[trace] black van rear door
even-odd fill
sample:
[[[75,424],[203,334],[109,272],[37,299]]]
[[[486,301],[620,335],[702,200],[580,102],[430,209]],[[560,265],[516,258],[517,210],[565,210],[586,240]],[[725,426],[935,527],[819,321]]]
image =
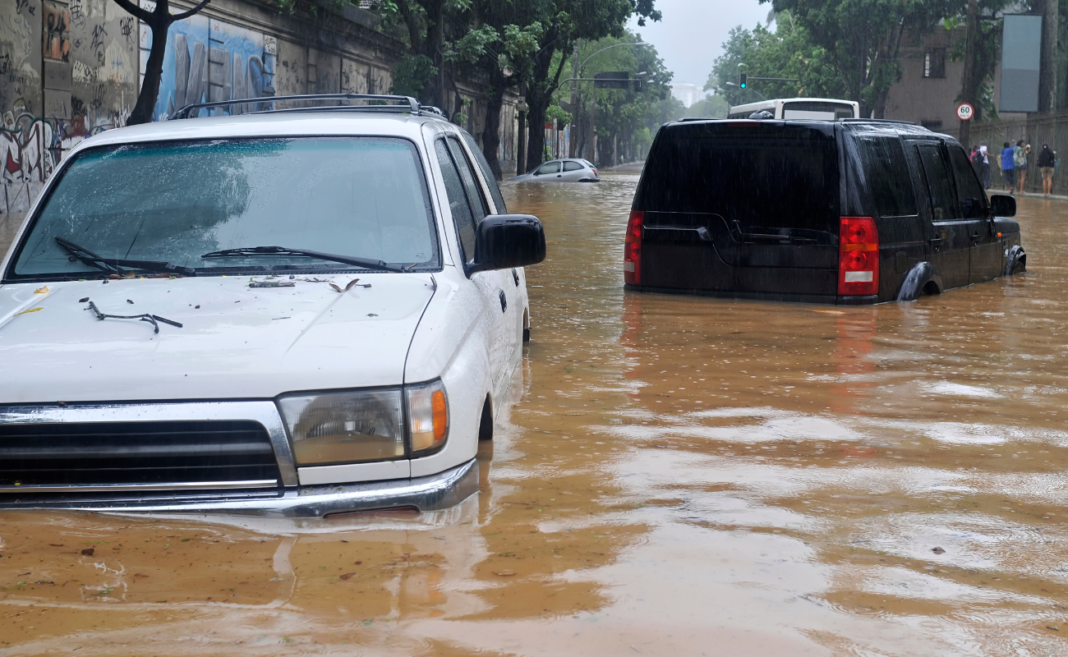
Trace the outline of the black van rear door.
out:
[[[837,148],[833,127],[747,121],[676,124],[663,128],[646,164],[633,207],[645,213],[642,246],[642,288],[719,293],[735,296],[831,301],[837,293],[839,176]]]
[[[927,197],[928,251],[927,259],[937,268],[945,288],[961,287],[969,283],[969,265],[971,246],[971,235],[978,222],[972,219],[963,218],[951,172],[942,143],[938,141],[912,141],[912,148],[918,160]]]

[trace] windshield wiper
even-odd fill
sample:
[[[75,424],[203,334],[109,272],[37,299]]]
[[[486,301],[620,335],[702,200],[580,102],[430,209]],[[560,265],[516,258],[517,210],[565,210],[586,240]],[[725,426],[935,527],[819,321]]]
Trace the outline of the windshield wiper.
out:
[[[314,251],[299,249],[293,249],[277,246],[259,246],[255,247],[232,248],[208,253],[201,256],[203,258],[270,255],[309,257],[352,265],[368,269],[401,273],[407,269],[389,264],[383,261],[357,257],[323,253]]]
[[[56,235],[55,240],[75,258],[89,265],[110,273],[120,274],[124,273],[123,267],[130,269],[138,269],[166,273],[179,273],[190,276],[196,275],[196,269],[177,265],[172,263],[159,261],[149,261],[109,258],[102,257],[86,248]]]

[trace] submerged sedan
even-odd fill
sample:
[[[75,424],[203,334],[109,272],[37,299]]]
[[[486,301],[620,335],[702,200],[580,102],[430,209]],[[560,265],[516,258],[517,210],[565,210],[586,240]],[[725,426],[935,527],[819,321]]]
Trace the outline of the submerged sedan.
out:
[[[528,173],[511,178],[511,182],[599,182],[599,175],[593,164],[583,159],[563,159],[546,162],[533,171]]]
[[[543,260],[546,244],[538,219],[508,214],[488,165],[468,134],[403,97],[399,105],[258,114],[170,121],[109,131],[75,147],[47,185],[0,267],[0,507],[243,512],[290,516],[317,516],[388,507],[441,508],[457,503],[478,488],[477,441],[492,438],[494,421],[531,328],[523,267]]]

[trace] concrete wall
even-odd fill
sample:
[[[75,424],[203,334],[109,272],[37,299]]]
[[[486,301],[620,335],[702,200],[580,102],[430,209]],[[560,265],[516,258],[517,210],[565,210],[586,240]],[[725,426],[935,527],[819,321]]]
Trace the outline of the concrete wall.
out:
[[[110,0],[0,0],[0,114],[4,119],[0,134],[0,161],[4,162],[0,179],[0,212],[24,211],[66,151],[90,134],[123,124],[137,97],[136,21]]]

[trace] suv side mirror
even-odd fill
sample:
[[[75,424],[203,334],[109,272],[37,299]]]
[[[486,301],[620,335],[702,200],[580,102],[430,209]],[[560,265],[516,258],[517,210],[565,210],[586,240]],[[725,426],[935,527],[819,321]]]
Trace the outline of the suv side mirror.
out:
[[[506,214],[504,215],[488,215],[477,227],[474,262],[468,266],[468,273],[528,266],[542,262],[546,254],[546,246],[543,228],[539,219],[530,215]]]
[[[1000,217],[1014,217],[1016,213],[1016,200],[1013,196],[996,194],[990,196],[991,209],[993,216]]]

